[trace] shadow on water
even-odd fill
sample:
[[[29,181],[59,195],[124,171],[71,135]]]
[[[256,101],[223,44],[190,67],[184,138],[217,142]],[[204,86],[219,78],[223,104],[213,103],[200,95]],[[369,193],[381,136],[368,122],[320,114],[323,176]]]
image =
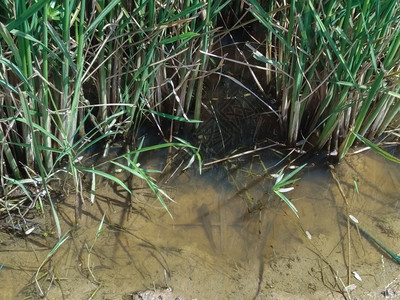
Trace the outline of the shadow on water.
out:
[[[393,251],[398,250],[400,226],[399,215],[399,167],[370,153],[349,157],[334,169],[340,185],[332,178],[330,169],[324,166],[305,168],[293,190],[287,194],[298,210],[299,218],[271,192],[274,180],[268,170],[275,162],[270,154],[262,154],[240,164],[231,163],[205,172],[202,176],[183,172],[161,188],[176,201],[168,203],[173,220],[154,196],[136,178],[129,178],[133,193],[132,198],[121,188],[104,181],[98,186],[94,204],[85,203],[80,226],[58,250],[54,257],[39,275],[38,282],[48,293],[47,299],[86,299],[93,295],[105,299],[136,299],[138,291],[160,291],[164,293],[160,299],[174,299],[179,296],[185,299],[342,299],[346,297],[369,299],[381,297],[385,289],[400,294],[397,264],[381,249],[357,231],[354,226],[347,227],[346,216],[351,213],[374,236],[378,237]],[[56,241],[49,232],[46,239],[42,234],[28,236],[25,240],[1,237],[0,263],[5,265],[0,273],[3,297],[9,299],[25,296],[33,298],[37,296],[33,275]],[[71,227],[74,215],[73,198],[68,198],[57,206],[65,231]],[[153,156],[148,167],[159,165],[159,161]],[[99,235],[98,228],[104,213],[105,221]],[[363,281],[356,280],[354,271]],[[339,185],[345,196],[345,200],[339,190]]]

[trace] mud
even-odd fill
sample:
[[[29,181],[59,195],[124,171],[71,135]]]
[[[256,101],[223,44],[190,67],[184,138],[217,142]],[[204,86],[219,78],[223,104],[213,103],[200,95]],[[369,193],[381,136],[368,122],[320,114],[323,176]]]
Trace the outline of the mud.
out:
[[[400,298],[399,265],[387,253],[357,230],[355,226],[347,226],[347,215],[354,215],[362,226],[394,252],[398,252],[400,226],[399,211],[399,167],[370,153],[350,156],[334,169],[345,197],[340,192],[337,182],[333,180],[329,168],[306,168],[293,191],[287,194],[299,211],[299,218],[281,201],[269,193],[272,179],[267,176],[262,179],[253,174],[258,182],[247,192],[263,200],[263,205],[249,212],[244,193],[238,193],[232,183],[211,172],[199,177],[183,173],[173,183],[162,187],[176,202],[167,202],[173,220],[144,184],[136,179],[129,184],[134,188],[132,197],[121,188],[105,181],[98,187],[94,204],[89,204],[89,191],[84,195],[86,199],[79,227],[74,227],[75,195],[70,195],[56,205],[64,232],[71,230],[69,237],[54,253],[50,260],[46,258],[58,242],[49,212],[46,212],[46,225],[21,238],[5,232],[0,232],[0,277],[1,299],[43,299],[44,295],[46,299],[138,299],[162,294],[163,299],[276,299],[371,299]],[[42,216],[37,216],[37,224],[42,221]],[[104,214],[104,223],[100,226]]]

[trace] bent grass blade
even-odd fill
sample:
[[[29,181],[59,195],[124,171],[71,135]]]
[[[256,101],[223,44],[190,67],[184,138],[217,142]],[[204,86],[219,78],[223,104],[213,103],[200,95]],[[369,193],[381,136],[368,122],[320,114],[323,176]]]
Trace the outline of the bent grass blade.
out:
[[[353,133],[356,138],[357,138],[372,149],[372,150],[380,155],[386,159],[387,159],[398,164],[400,164],[400,159],[396,157],[385,151],[369,140],[354,132]]]
[[[399,263],[400,263],[400,257],[392,251],[384,244],[379,240],[371,234],[364,228],[354,221],[353,218],[350,218],[350,222],[358,229],[368,238],[371,240],[383,250],[390,256]]]
[[[105,217],[105,213],[104,213],[102,218],[95,236],[95,238],[92,245],[91,246],[87,248],[88,253],[88,257],[87,266],[89,272],[93,279],[97,284],[101,284],[96,278],[94,274],[90,265],[91,259],[91,254],[96,242],[100,236],[102,231],[102,229],[104,222]]]
[[[81,167],[76,166],[76,170],[77,168],[78,170],[94,174],[96,174],[110,180],[116,183],[122,187],[131,194],[132,193],[130,189],[128,188],[124,182],[123,182],[118,178],[112,175],[107,173],[93,168],[89,168]]]
[[[273,190],[276,195],[287,204],[297,217],[299,217],[298,212],[296,208],[293,204],[283,193],[288,192],[294,189],[294,187],[289,187],[287,186],[299,180],[299,178],[293,179],[292,178],[308,164],[303,164],[303,165],[299,167],[285,176],[284,175],[283,170],[278,176],[275,185],[273,186]]]
[[[155,195],[163,207],[168,213],[173,220],[173,217],[168,208],[160,193],[167,197],[170,200],[174,202],[159,186],[153,182],[151,177],[149,177],[143,169],[136,167],[136,165],[132,163],[132,161],[129,162],[131,167],[122,164],[115,161],[111,161],[113,164],[130,173],[136,177],[137,177],[145,181],[148,186]],[[130,192],[128,193],[132,194],[132,193],[127,187],[126,189]]]
[[[278,190],[276,190],[274,189],[275,194],[279,196],[279,198],[283,200],[289,207],[292,210],[296,216],[296,217],[300,217],[298,215],[298,211],[291,201],[282,193]]]
[[[41,264],[36,272],[35,277],[35,282],[40,292],[41,296],[43,296],[45,295],[42,290],[38,281],[38,276],[42,268],[50,259],[56,252],[65,241],[69,238],[69,234],[71,230],[68,230],[59,240],[49,253]]]

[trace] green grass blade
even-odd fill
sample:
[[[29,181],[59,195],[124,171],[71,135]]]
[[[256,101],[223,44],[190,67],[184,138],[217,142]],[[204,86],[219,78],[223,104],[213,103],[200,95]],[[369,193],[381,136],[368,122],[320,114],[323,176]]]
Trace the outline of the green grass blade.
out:
[[[31,193],[25,188],[24,184],[24,180],[16,180],[16,179],[5,176],[3,177],[12,184],[19,186],[24,193],[29,199],[29,200],[33,202],[33,200],[31,196]]]
[[[14,63],[7,59],[3,57],[0,57],[0,64],[3,64],[11,69],[15,75],[19,77],[19,79],[21,79],[27,87],[29,90],[33,90],[33,87],[30,82],[25,75],[23,71],[20,67],[14,64]],[[13,89],[15,90],[14,86]]]
[[[172,120],[183,122],[192,123],[200,123],[203,121],[199,120],[187,120],[186,118],[178,116],[172,115],[165,113],[157,111],[152,110],[148,110],[148,112],[152,113],[152,114],[160,116],[164,118],[166,118]]]
[[[122,1],[120,0],[112,0],[112,1],[108,3],[108,4],[100,13],[90,24],[86,30],[84,34],[84,42],[86,42],[88,38],[92,35],[93,32],[99,24],[100,23],[105,19],[106,15],[110,13],[116,5],[117,5]]]
[[[35,277],[35,281],[38,288],[39,289],[42,296],[46,296],[45,295],[40,287],[38,280],[38,277],[40,272],[42,268],[50,259],[56,252],[61,246],[69,237],[70,230],[63,235],[52,249],[48,254],[44,260],[41,264],[36,272]]]
[[[274,22],[269,15],[263,8],[259,2],[255,0],[248,0],[251,5],[250,9],[249,10],[269,31],[273,33],[276,38],[278,38],[287,49],[289,51],[293,51],[293,49],[291,45],[286,41],[284,35],[282,31],[276,28],[274,24]]]
[[[195,37],[198,37],[199,35],[198,33],[190,32],[186,32],[181,34],[173,36],[174,37],[164,39],[159,42],[158,44],[161,45],[165,45],[169,44],[174,43],[180,40],[184,40],[186,42]]]
[[[20,15],[14,20],[7,25],[8,32],[9,31],[10,31],[18,27],[19,27],[31,17],[34,15],[43,8],[46,4],[50,2],[50,0],[39,0],[30,6]]]
[[[130,167],[126,166],[115,161],[110,161],[114,164],[123,169],[127,171],[133,175],[145,181],[148,186],[155,195],[165,210],[167,211],[171,218],[173,218],[173,217],[168,208],[164,200],[161,196],[160,193],[169,198],[170,199],[168,195],[161,190],[152,180],[145,172],[145,171],[137,167],[136,166],[133,161],[129,161],[127,158],[129,165],[133,167]]]
[[[75,168],[81,171],[90,173],[94,173],[97,175],[101,176],[118,184],[119,185],[131,194],[132,193],[130,189],[128,188],[124,182],[123,182],[118,178],[112,175],[107,173],[93,168],[89,168],[78,166]]]
[[[354,133],[358,133],[362,125],[373,100],[374,100],[382,84],[382,80],[384,76],[384,74],[382,71],[376,78],[368,93],[367,98],[363,102],[359,112],[355,121],[354,130],[353,128]],[[343,142],[339,149],[339,160],[341,160],[353,144],[356,137],[355,135],[349,134]]]
[[[373,151],[377,153],[386,159],[393,162],[400,164],[400,159],[396,157],[385,151],[369,140],[360,135],[356,133],[352,132],[352,134],[365,144],[370,147]]]
[[[47,26],[49,34],[50,34],[56,44],[57,49],[60,50],[63,55],[64,58],[68,60],[69,65],[74,72],[77,72],[77,67],[74,61],[67,48],[63,42],[60,38],[59,33],[53,27],[50,23],[46,23],[45,25]],[[60,62],[63,63],[61,59],[60,57]]]
[[[282,178],[282,180],[280,180],[278,184],[281,185],[278,187],[282,187],[284,185],[288,184],[289,180],[304,168],[307,164],[303,164],[303,165],[297,168],[291,172],[287,175]]]
[[[345,69],[348,75],[352,82],[356,85],[356,82],[353,75],[348,66],[348,64],[341,53],[337,47],[335,42],[330,34],[329,34],[327,29],[318,14],[311,0],[308,0],[308,4],[311,10],[313,16],[319,28],[331,47],[336,56],[338,57],[342,65]]]
[[[297,209],[289,199],[282,193],[277,190],[274,189],[275,194],[286,203],[296,216],[297,217],[299,218],[298,211]]]
[[[20,66],[22,65],[22,60],[17,46],[14,42],[14,40],[6,26],[4,24],[0,23],[0,34],[3,38],[7,45],[11,50],[11,51],[13,54],[14,60],[17,65]]]

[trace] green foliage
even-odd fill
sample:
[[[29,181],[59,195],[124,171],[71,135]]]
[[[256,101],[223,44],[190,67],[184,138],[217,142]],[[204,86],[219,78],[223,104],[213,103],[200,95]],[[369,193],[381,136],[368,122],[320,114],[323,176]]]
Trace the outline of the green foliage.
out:
[[[73,177],[76,191],[81,190],[80,177],[83,172],[105,177],[129,190],[118,178],[101,170],[98,166],[81,166],[77,159],[98,143],[107,144],[116,139],[127,139],[126,153],[122,158],[124,162],[113,160],[109,162],[144,180],[166,209],[164,193],[146,171],[140,168],[131,157],[156,148],[137,147],[136,136],[144,120],[151,120],[159,129],[167,141],[163,147],[184,147],[191,157],[188,166],[197,158],[201,164],[199,152],[183,140],[173,141],[172,134],[165,134],[165,127],[174,131],[183,123],[198,125],[204,105],[203,101],[204,79],[207,75],[214,46],[223,34],[227,35],[237,29],[247,30],[247,25],[264,27],[246,45],[253,50],[253,56],[266,70],[265,82],[254,76],[257,86],[273,87],[280,104],[279,112],[272,110],[278,118],[282,132],[290,146],[305,145],[315,138],[312,148],[337,150],[339,160],[343,157],[357,138],[371,138],[381,135],[392,122],[400,110],[399,67],[400,51],[400,9],[397,1],[348,1],[342,4],[331,0],[323,2],[309,0],[289,1],[284,5],[275,1],[201,1],[195,0],[177,1],[130,1],[114,0],[106,1],[0,0],[0,122],[0,151],[4,161],[0,166],[2,184],[21,181],[31,169],[41,178],[45,192],[49,196],[46,182],[64,163]],[[283,186],[291,181],[281,179],[274,188],[275,193],[296,212],[295,208],[282,193]],[[237,84],[246,87],[231,75],[218,73]],[[216,26],[226,22],[233,20],[222,30]],[[58,219],[53,206],[54,219]]]
[[[392,161],[398,164],[400,163],[400,159],[394,156],[380,148],[378,145],[365,138],[358,134],[354,133],[353,133],[356,138],[357,138],[369,147],[375,152],[377,153],[386,159],[390,161]]]
[[[296,208],[293,204],[283,193],[288,192],[294,189],[294,187],[291,187],[292,184],[299,180],[299,178],[292,179],[294,176],[306,166],[306,164],[303,165],[297,168],[285,176],[284,174],[284,170],[281,171],[278,175],[275,183],[273,187],[273,190],[276,195],[288,205],[297,217],[298,217],[298,212]]]
[[[205,28],[211,28],[213,22],[195,21],[204,8],[203,2],[187,1],[180,7],[171,2],[161,3],[151,1],[127,2],[119,0],[91,2],[83,1],[55,1],[45,0],[29,1],[0,1],[2,9],[0,28],[0,66],[3,70],[0,74],[1,136],[0,150],[5,160],[1,165],[2,184],[6,184],[3,178],[12,178],[17,182],[26,176],[27,168],[38,173],[49,197],[46,182],[65,162],[74,180],[76,193],[81,189],[80,176],[85,172],[103,176],[129,190],[124,183],[114,176],[93,167],[81,167],[77,159],[97,143],[107,144],[114,139],[128,139],[127,157],[134,152],[130,148],[135,146],[130,132],[137,132],[144,119],[151,119],[158,124],[163,117],[173,122],[196,122],[186,117],[187,106],[177,93],[182,93],[183,87],[176,91],[174,86],[182,86],[181,79],[193,81],[193,77],[178,78],[177,71],[185,69],[185,65],[176,65],[177,58],[193,54],[189,45],[200,45],[204,36]],[[166,208],[162,197],[163,193],[144,170],[127,160],[126,170],[146,181]],[[185,147],[198,154],[187,142],[170,142],[161,147]],[[52,207],[60,237],[61,233],[55,209]],[[175,114],[173,108],[177,102],[182,109]],[[141,148],[140,151],[151,151],[151,148]],[[192,65],[192,59],[185,62]],[[186,70],[192,73],[192,66]]]
[[[274,84],[281,103],[280,124],[289,144],[294,145],[300,141],[305,145],[311,136],[318,137],[311,147],[321,149],[327,146],[332,150],[338,150],[340,160],[354,143],[355,136],[352,131],[368,138],[381,135],[399,111],[399,99],[395,96],[399,91],[398,79],[400,31],[399,25],[400,9],[397,1],[351,1],[341,4],[336,1],[319,2],[310,0],[292,1],[283,7],[277,2],[269,1],[263,6],[257,1],[250,0],[249,10],[266,29],[265,42],[269,56],[261,57],[259,53],[255,58],[266,63],[267,69],[275,73],[267,84]]]

